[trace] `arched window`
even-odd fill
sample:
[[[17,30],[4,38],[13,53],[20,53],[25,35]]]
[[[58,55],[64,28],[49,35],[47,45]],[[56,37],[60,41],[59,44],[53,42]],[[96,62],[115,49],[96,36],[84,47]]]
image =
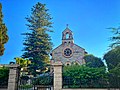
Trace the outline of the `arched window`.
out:
[[[67,43],[68,42],[64,42],[65,46]]]
[[[69,33],[66,34],[66,39],[69,39]]]

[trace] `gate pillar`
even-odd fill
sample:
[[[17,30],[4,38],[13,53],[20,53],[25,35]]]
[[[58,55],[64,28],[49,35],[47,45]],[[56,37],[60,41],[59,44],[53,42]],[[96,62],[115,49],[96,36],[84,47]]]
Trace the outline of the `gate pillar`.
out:
[[[62,90],[62,65],[61,61],[59,61],[54,63],[53,62],[54,75],[54,90]]]
[[[15,64],[10,64],[9,67],[9,73],[8,86],[8,90],[18,90],[18,83],[19,79],[18,81],[19,75],[19,65]]]

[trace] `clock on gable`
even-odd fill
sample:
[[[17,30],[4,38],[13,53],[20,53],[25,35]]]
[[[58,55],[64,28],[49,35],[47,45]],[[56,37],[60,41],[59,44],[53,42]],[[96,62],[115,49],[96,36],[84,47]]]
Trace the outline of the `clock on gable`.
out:
[[[84,56],[87,52],[81,47],[75,44],[73,39],[73,35],[72,31],[68,28],[68,25],[66,28],[62,33],[62,44],[57,47],[53,50],[52,51],[51,56],[52,54],[52,56],[51,62],[61,61],[63,64],[68,65],[68,63],[77,62],[77,63],[82,65],[82,64],[86,63],[85,62],[83,58]]]

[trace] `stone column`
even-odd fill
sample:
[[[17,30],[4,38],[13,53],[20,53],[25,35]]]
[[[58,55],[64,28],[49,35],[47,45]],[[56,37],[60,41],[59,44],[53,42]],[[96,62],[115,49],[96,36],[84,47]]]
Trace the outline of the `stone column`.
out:
[[[53,63],[54,75],[54,90],[62,90],[62,64],[59,60],[58,62]]]
[[[8,90],[18,90],[17,85],[18,85],[18,81],[19,69],[18,70],[19,66],[20,65],[15,64],[11,64],[10,66],[9,64],[9,75],[8,86]]]

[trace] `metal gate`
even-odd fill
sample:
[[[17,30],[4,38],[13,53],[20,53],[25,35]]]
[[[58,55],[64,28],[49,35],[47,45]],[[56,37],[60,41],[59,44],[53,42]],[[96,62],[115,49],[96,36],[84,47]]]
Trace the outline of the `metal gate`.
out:
[[[38,77],[27,78],[27,76],[23,78],[20,78],[18,88],[18,90],[53,90],[53,76],[50,76],[49,74],[47,75],[42,75]]]

